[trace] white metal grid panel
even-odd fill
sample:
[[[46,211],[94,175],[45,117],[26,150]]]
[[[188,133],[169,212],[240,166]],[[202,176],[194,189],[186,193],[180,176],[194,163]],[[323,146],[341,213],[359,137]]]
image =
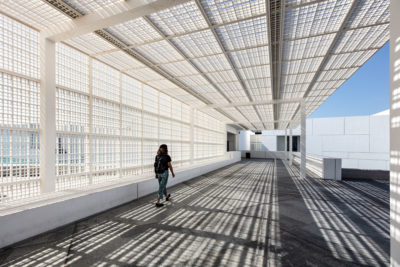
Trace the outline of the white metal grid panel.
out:
[[[142,136],[142,111],[137,109],[125,106],[123,106],[122,109],[121,120],[122,118],[121,125],[121,135],[125,138],[129,138],[140,139]]]
[[[266,13],[266,5],[265,0],[239,0],[235,1],[217,0],[201,0],[201,4],[203,7],[208,17],[213,25],[218,24],[226,23],[256,16],[261,15]]]
[[[390,14],[389,9],[390,0],[367,0],[363,1],[358,1],[354,10],[351,14],[349,19],[346,25],[346,28],[353,28],[371,25],[382,23],[388,23]]]
[[[131,45],[136,45],[151,42],[162,39],[162,36],[151,26],[149,24],[144,18],[137,18],[137,19],[113,26],[106,30],[121,40],[126,44]]]
[[[166,40],[162,40],[162,41],[155,42],[137,47],[134,49],[137,51],[142,55],[155,64],[163,64],[168,63],[172,61],[177,61],[184,60],[184,59]]]
[[[75,49],[60,43],[56,43],[56,83],[65,87],[86,93],[90,92],[89,91],[89,58],[84,54],[79,52]]]
[[[130,175],[148,174],[154,171],[152,165],[160,140],[168,144],[177,167],[190,165],[191,150],[190,145],[190,123],[192,110],[189,106],[131,78],[128,74],[139,73],[149,79],[159,82],[158,86],[166,90],[175,90],[192,104],[199,105],[203,103],[147,68],[135,69],[138,63],[127,58],[123,52],[109,52],[94,56],[110,64],[107,65],[80,52],[95,54],[115,49],[92,33],[69,41],[69,45],[56,44],[56,133],[54,140],[56,147],[56,191],[82,187]],[[0,195],[2,201],[32,196],[40,193],[39,160],[39,85],[38,81],[39,69],[39,33],[6,17],[2,17],[1,31],[1,48],[8,49],[1,58],[6,67],[0,68],[1,84],[0,100],[1,104],[1,141],[0,145],[1,167]],[[223,123],[205,114],[203,122],[208,130],[207,137],[212,144],[202,144],[202,153],[208,156],[208,160],[222,155],[224,146]],[[108,65],[118,68],[134,68],[123,73]],[[210,112],[216,116],[226,120],[221,114]],[[11,28],[17,32],[13,33],[5,32]],[[216,131],[219,138],[212,137]],[[80,51],[72,48],[75,44]],[[8,54],[11,49],[14,54]]]
[[[119,83],[119,72],[115,69],[100,62],[96,60],[93,60],[92,66],[92,70],[93,82],[92,80],[93,88],[93,95],[109,100],[115,101],[119,101],[120,96]]]
[[[68,44],[75,48],[80,50],[85,53],[90,55],[106,51],[115,49],[115,47],[106,41],[95,34],[94,33],[90,33],[90,34],[83,35],[64,41]]]
[[[269,65],[260,65],[262,66],[257,66],[240,69],[238,69],[238,72],[241,77],[246,80],[257,79],[265,78],[270,77],[270,70]]]
[[[273,115],[273,105],[269,105],[271,104],[267,105],[256,105],[255,107],[258,112],[259,115],[260,113],[261,120],[265,122],[270,122],[274,120]]]
[[[119,135],[120,131],[120,106],[119,104],[100,99],[94,98],[93,101],[93,132],[97,134],[104,135]]]
[[[207,77],[209,77],[213,83],[219,84],[220,83],[226,83],[238,81],[238,80],[235,74],[232,70],[223,70],[225,71],[213,72],[207,73]]]
[[[267,45],[268,41],[267,28],[267,22],[266,17],[258,17],[260,18],[251,19],[232,24],[227,25],[216,28],[216,32],[220,39],[226,50],[230,50],[247,48],[251,48],[255,46]]]
[[[200,71],[204,73],[207,72],[217,72],[219,71],[231,69],[231,66],[226,58],[224,54],[218,54],[216,55],[215,55],[193,59],[192,61]]]
[[[33,196],[40,194],[39,149],[40,148],[39,139],[40,85],[37,79],[39,75],[39,34],[34,30],[0,13],[0,131],[0,203]],[[12,3],[1,2],[1,8]],[[21,14],[18,12],[13,15]]]
[[[285,42],[283,46],[283,53],[282,60],[292,60],[309,58],[314,57],[319,57],[324,56],[327,52],[334,38],[335,34],[321,35],[323,36],[312,37]]]
[[[0,10],[5,13],[26,23],[40,30],[46,29],[48,27],[58,23],[70,22],[71,18],[47,4],[45,1],[37,0],[14,0],[10,1],[0,1]]]
[[[34,78],[39,78],[39,34],[30,28],[0,13],[0,69],[6,70]]]
[[[307,37],[320,34],[332,32],[337,32],[342,24],[345,17],[349,10],[353,0],[344,0],[340,1],[334,0],[329,0],[325,1],[322,1],[312,5],[308,5],[295,9],[291,9],[285,13],[284,32],[284,40]]]
[[[216,119],[207,114],[200,111],[195,111],[194,116],[194,121],[195,125],[194,130],[194,159],[199,162],[203,160],[207,160],[214,157],[219,157],[223,155],[225,146],[225,138],[226,132],[225,125]]]
[[[269,55],[268,46],[261,46],[263,47],[252,48],[238,51],[234,52],[231,52],[230,55],[235,66],[239,68],[244,68],[248,67],[261,65],[265,65],[269,64]]]
[[[164,116],[169,118],[173,115],[171,113],[172,111],[172,101],[171,97],[163,93],[160,93],[159,98],[159,114],[160,116]]]
[[[248,91],[253,100],[254,99],[259,100],[264,100],[269,101],[267,100],[272,100],[272,95],[270,85],[269,87],[263,88],[254,88],[248,89]]]
[[[211,30],[206,30],[202,31],[189,34],[185,35],[171,39],[171,42],[184,53],[187,57],[192,58],[218,54],[222,53],[218,43],[213,34]]]
[[[282,75],[294,75],[304,73],[315,73],[318,69],[323,60],[323,57],[314,57],[316,58],[311,58],[298,60],[286,61],[282,62]]]
[[[175,77],[186,76],[195,75],[199,73],[191,64],[186,61],[177,61],[179,62],[175,62],[166,64],[160,66],[161,68],[172,76]]]
[[[223,111],[232,117],[236,119],[236,121],[240,122],[244,122],[248,120],[235,108],[233,107],[228,107],[226,108],[221,108]]]
[[[125,53],[121,51],[116,51],[118,52],[109,53],[97,56],[98,59],[120,70],[129,70],[143,68],[146,66],[137,60],[129,56]]]
[[[256,112],[254,107],[252,106],[239,106],[238,108],[240,112],[242,112],[248,121],[253,122],[259,121],[259,118]]]
[[[298,103],[286,103],[282,104],[278,104],[279,113],[281,117],[280,119],[284,121],[290,121],[294,114],[298,106]]]
[[[349,30],[341,34],[338,41],[340,43],[334,48],[333,53],[342,53],[365,49],[378,48],[382,47],[389,39],[389,24],[384,24],[386,25],[381,25],[363,28],[351,30]]]
[[[161,80],[165,80],[163,77],[156,72],[151,69],[146,67],[147,68],[143,68],[126,71],[126,73],[135,78],[141,81],[145,82]]]
[[[0,202],[33,196],[40,193],[39,158],[39,108],[40,87],[39,83],[4,73],[0,73],[0,111],[2,115],[0,118],[0,180]]]
[[[80,12],[80,13],[85,14],[92,13],[97,11],[100,9],[106,10],[106,9],[117,5],[119,3],[124,1],[122,0],[62,0],[72,7]]]
[[[56,130],[62,132],[85,133],[89,133],[89,97],[85,95],[63,89],[58,88],[56,92]]]
[[[158,28],[166,35],[174,35],[197,30],[205,28],[208,26],[196,4],[193,0],[184,4],[178,5],[166,10],[161,11],[157,13],[151,14],[149,17]]]
[[[121,87],[122,103],[126,105],[134,107],[138,109],[142,109],[142,84],[136,80],[127,75],[123,74],[122,73]]]
[[[159,100],[158,91],[148,86],[144,86],[143,89],[143,110],[156,114],[158,114],[159,107],[158,106]]]
[[[324,69],[346,68],[355,67],[359,67],[363,65],[372,55],[378,51],[377,49],[373,49],[369,51],[350,52],[350,53],[337,54],[331,55],[327,63],[324,67]]]

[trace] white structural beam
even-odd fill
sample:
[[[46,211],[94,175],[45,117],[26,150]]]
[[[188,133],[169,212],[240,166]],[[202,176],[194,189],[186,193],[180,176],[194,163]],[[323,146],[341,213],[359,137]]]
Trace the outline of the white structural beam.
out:
[[[188,2],[190,0],[128,0],[115,3],[114,5],[106,6],[96,12],[79,17],[71,21],[60,24],[55,24],[54,26],[50,27],[43,32],[44,36],[56,42],[62,41],[93,32],[97,30],[119,24],[163,10],[181,4]]]
[[[196,110],[192,108],[190,110],[190,164],[193,164],[194,162],[194,128],[194,114]]]
[[[292,121],[286,120],[267,120],[269,121],[264,120],[261,122],[268,123],[289,123]],[[248,123],[253,124],[260,123],[260,121],[236,121],[232,123],[228,123],[231,124],[244,124]]]
[[[300,178],[306,178],[306,121],[305,106],[304,102],[300,105],[301,123],[301,127],[300,146],[301,159],[300,166]]]
[[[56,178],[55,167],[56,123],[56,93],[55,84],[56,86],[55,75],[56,63],[55,46],[54,42],[41,36],[40,43],[40,122],[40,168],[41,190],[42,193],[51,192],[55,191]]]
[[[286,99],[266,100],[257,101],[245,102],[238,102],[227,104],[219,105],[221,104],[210,104],[202,107],[198,107],[201,109],[217,108],[227,108],[231,107],[259,105],[275,104],[294,103],[298,103],[302,102],[302,98],[295,98],[291,99]]]
[[[292,165],[293,153],[292,148],[293,150],[293,132],[291,127],[289,130],[290,139],[289,140],[289,164]]]
[[[285,153],[285,160],[289,159],[288,158],[287,151],[287,127],[285,130],[285,141],[284,143],[285,147],[285,151],[284,149]]]
[[[390,32],[390,79],[391,83],[390,88],[390,168],[390,215],[391,221],[390,225],[391,245],[391,266],[400,266],[400,182],[400,26],[400,18],[398,14],[400,14],[400,1],[396,0],[392,0],[390,3],[390,19],[391,23]]]

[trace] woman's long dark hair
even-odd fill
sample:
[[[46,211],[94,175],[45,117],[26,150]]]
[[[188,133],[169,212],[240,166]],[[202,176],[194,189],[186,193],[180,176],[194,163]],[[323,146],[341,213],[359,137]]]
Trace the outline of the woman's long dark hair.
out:
[[[157,155],[167,155],[168,153],[168,148],[166,144],[162,144],[162,146],[161,144],[157,152]]]

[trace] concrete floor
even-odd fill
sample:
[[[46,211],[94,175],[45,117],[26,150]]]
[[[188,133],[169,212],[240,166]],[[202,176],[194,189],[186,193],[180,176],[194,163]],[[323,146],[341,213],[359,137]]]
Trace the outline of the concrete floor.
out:
[[[0,252],[0,266],[57,266],[61,265],[84,266],[274,266],[353,266],[367,265],[372,266],[389,265],[390,234],[389,229],[389,183],[382,181],[326,181],[310,178],[299,181],[297,168],[286,166],[282,161],[248,160],[224,168],[168,189],[173,199],[162,208],[154,208],[154,195],[146,197],[100,214],[20,243]]]

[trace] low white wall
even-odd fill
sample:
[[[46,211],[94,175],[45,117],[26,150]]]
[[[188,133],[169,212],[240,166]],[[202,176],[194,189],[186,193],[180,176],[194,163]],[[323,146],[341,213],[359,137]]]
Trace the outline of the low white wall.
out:
[[[26,200],[7,203],[0,205],[0,248],[10,245],[28,238],[53,229],[120,205],[155,192],[158,190],[158,181],[153,177],[143,177],[134,181],[131,179],[122,179],[109,182],[105,184],[95,185],[81,189],[70,190],[42,195],[40,197],[29,199],[29,204]],[[168,186],[172,186],[239,161],[241,160],[240,152],[227,152],[223,160],[209,164],[198,165],[176,172],[176,177],[169,179]]]

